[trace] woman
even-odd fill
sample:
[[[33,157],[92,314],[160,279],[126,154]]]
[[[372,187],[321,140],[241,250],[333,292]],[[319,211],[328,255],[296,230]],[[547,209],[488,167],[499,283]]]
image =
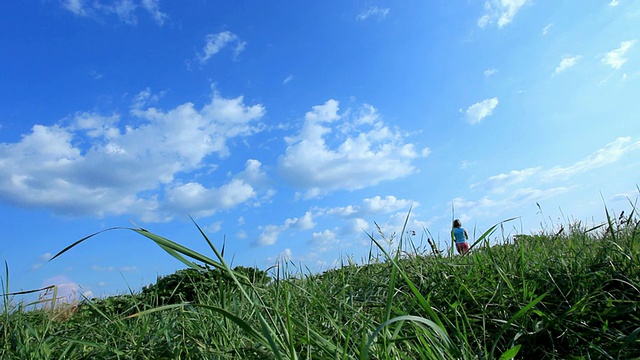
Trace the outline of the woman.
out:
[[[456,249],[460,255],[465,255],[469,251],[468,236],[466,229],[462,228],[461,220],[457,219],[453,223],[453,233],[455,241]]]

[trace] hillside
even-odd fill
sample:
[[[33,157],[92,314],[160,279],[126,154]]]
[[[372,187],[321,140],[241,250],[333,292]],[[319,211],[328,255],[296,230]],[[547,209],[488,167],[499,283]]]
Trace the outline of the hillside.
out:
[[[598,228],[586,229],[578,223],[567,224],[561,232],[523,236],[498,242],[489,230],[477,241],[468,256],[402,253],[402,238],[392,250],[381,245],[382,234],[370,235],[382,257],[372,257],[366,266],[349,263],[321,274],[310,274],[289,263],[283,263],[269,279],[264,271],[251,268],[229,268],[220,253],[212,246],[216,259],[193,252],[157,235],[139,229],[135,230],[187,262],[194,260],[201,265],[160,279],[141,292],[72,304],[43,303],[30,306],[12,301],[7,297],[0,327],[0,359],[119,359],[399,359],[533,359],[627,359],[640,357],[640,231],[638,218],[633,215],[612,219]]]

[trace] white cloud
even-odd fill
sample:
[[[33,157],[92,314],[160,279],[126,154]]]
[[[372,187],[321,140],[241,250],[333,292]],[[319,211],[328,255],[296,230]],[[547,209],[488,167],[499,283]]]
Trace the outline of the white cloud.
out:
[[[279,158],[279,171],[295,187],[305,189],[304,198],[312,198],[338,190],[354,190],[371,186],[386,180],[398,179],[416,171],[410,161],[418,156],[412,144],[405,143],[402,134],[385,126],[374,108],[369,106],[365,106],[366,111],[356,112],[356,119],[351,119],[346,115],[339,114],[339,103],[335,100],[329,100],[324,105],[314,106],[312,110],[306,114],[302,129],[295,136],[284,138],[288,145],[284,155]],[[334,132],[330,124],[343,121],[336,126],[341,132]]]
[[[484,5],[484,15],[479,19],[477,23],[479,27],[483,28],[488,25],[497,22],[498,27],[501,28],[505,25],[510,24],[517,13],[527,2],[527,0],[487,0]]]
[[[494,68],[490,68],[484,71],[484,76],[488,78],[498,73],[498,70]]]
[[[351,228],[350,233],[355,233],[353,234],[361,233],[364,231],[368,231],[370,226],[368,222],[365,219],[361,218],[356,218],[351,221],[350,226]]]
[[[142,7],[148,11],[158,25],[163,25],[165,20],[168,18],[168,15],[164,13],[160,10],[159,3],[160,0],[142,0]]]
[[[283,84],[286,84],[290,82],[294,79],[293,75],[289,74],[291,75],[289,75],[283,80]]]
[[[544,172],[543,177],[546,180],[552,180],[569,177],[597,168],[616,162],[622,158],[626,153],[640,149],[640,140],[632,141],[631,137],[619,137],[614,141],[599,149],[584,159],[568,167],[556,167]]]
[[[545,36],[549,34],[550,30],[553,25],[551,22],[550,24],[546,25],[542,30],[542,35]]]
[[[611,0],[610,4],[609,2],[609,6],[610,6],[614,7],[619,5],[619,0]]]
[[[618,69],[624,65],[628,59],[624,57],[627,52],[634,44],[636,40],[631,40],[627,41],[620,42],[620,47],[607,53],[602,60],[603,63],[608,65],[615,69]]]
[[[378,8],[377,6],[373,6],[364,11],[357,15],[356,19],[359,21],[362,21],[367,19],[371,17],[377,17],[380,19],[385,19],[388,14],[390,10],[389,8]]]
[[[53,285],[57,287],[55,294],[60,301],[67,302],[72,302],[77,299],[80,287],[79,285],[63,275],[59,275],[47,279],[43,281],[42,286],[45,287],[51,286]],[[41,296],[46,299],[51,299],[54,293],[51,289]]]
[[[351,205],[327,209],[324,213],[328,215],[333,215],[345,218],[363,217],[363,216],[375,214],[385,214],[400,210],[408,210],[411,206],[415,207],[419,205],[417,202],[406,199],[398,199],[394,196],[388,195],[384,197],[379,196],[375,196],[371,198],[367,198],[363,199],[361,204],[357,205]]]
[[[276,243],[280,234],[285,231],[290,229],[307,230],[314,228],[316,224],[313,220],[313,216],[311,212],[306,212],[305,215],[300,218],[295,217],[286,219],[282,225],[274,225],[272,224],[264,226],[259,229],[262,231],[253,245],[263,246],[264,245],[272,245]]]
[[[521,208],[539,201],[552,198],[570,191],[573,187],[560,185],[548,188],[537,188],[536,185],[547,184],[553,181],[563,180],[619,161],[626,155],[634,151],[640,150],[640,140],[633,141],[629,137],[623,138],[621,137],[603,147],[584,159],[566,167],[555,167],[544,170],[538,167],[511,171],[509,173],[493,176],[481,183],[473,184],[471,188],[480,188],[491,193],[477,200],[469,200],[462,198],[456,198],[451,202],[457,213],[466,218],[494,216],[498,212],[503,212],[507,210]]]
[[[262,231],[254,245],[260,245],[258,246],[267,245],[272,245],[276,243],[281,232],[285,230],[285,229],[281,227],[276,225],[271,224],[259,228],[262,230]]]
[[[228,45],[235,42],[234,53],[234,57],[244,50],[246,46],[246,42],[240,41],[237,35],[234,34],[229,31],[224,31],[217,34],[208,34],[205,39],[206,43],[203,49],[202,54],[198,54],[197,56],[201,63],[205,63],[213,56],[219,52]]]
[[[528,187],[521,187],[505,192],[506,196],[500,198],[496,197],[484,196],[478,200],[474,201],[470,201],[463,198],[457,198],[453,200],[452,204],[459,218],[464,222],[471,218],[494,216],[501,213],[509,213],[509,210],[520,209],[524,208],[528,205],[566,193],[571,189],[567,187],[558,186],[553,188],[543,189]]]
[[[585,176],[588,172],[617,162],[632,152],[640,150],[640,140],[634,140],[627,137],[617,139],[583,159],[567,167],[558,166],[548,169],[543,169],[538,167],[521,170],[514,170],[507,173],[492,176],[484,182],[473,184],[471,188],[479,188],[490,193],[477,200],[469,200],[462,198],[456,198],[451,202],[459,216],[468,218],[489,217],[513,209],[522,209],[544,199],[549,199],[568,192],[576,187],[560,183],[555,183],[576,176]],[[547,188],[543,187],[553,182],[554,186]]]
[[[471,185],[471,188],[480,188],[495,193],[503,193],[510,187],[524,182],[528,180],[532,180],[536,181],[541,180],[545,182],[573,176],[617,162],[625,155],[633,151],[640,150],[640,140],[633,141],[630,137],[620,137],[604,146],[588,156],[586,158],[566,167],[557,166],[550,169],[544,170],[539,167],[529,168],[522,170],[513,170],[508,173],[503,173],[493,176],[482,182]]]
[[[130,25],[136,25],[138,20],[136,14],[137,10],[140,6],[136,4],[133,0],[116,0],[107,2],[80,0],[61,0],[61,3],[64,8],[78,16],[91,17],[97,17],[101,15],[113,15],[117,16],[119,20]],[[163,25],[168,15],[160,11],[159,0],[141,0],[140,2],[143,9],[147,11],[158,25]]]
[[[120,20],[128,24],[133,25],[137,25],[137,18],[135,12],[137,7],[132,0],[123,0],[116,2],[110,6],[103,6],[106,12],[111,12],[117,15]]]
[[[264,178],[259,163],[249,159],[244,171],[228,179],[208,179],[217,182],[215,186],[188,181],[180,182],[179,177],[197,175],[203,166],[204,158],[215,153],[221,158],[228,156],[227,139],[249,136],[261,130],[261,126],[256,123],[265,113],[263,105],[245,106],[242,97],[228,99],[214,93],[209,103],[198,109],[191,103],[182,104],[166,112],[153,108],[132,110],[132,115],[137,117],[136,125],[120,125],[120,117],[116,115],[108,117],[87,113],[79,113],[66,125],[36,125],[16,143],[0,143],[0,200],[20,206],[46,208],[58,214],[99,216],[125,214],[136,214],[149,221],[169,219],[176,215],[175,211],[206,213],[233,206],[254,196],[254,188]],[[214,202],[207,206],[192,196],[199,191]],[[174,203],[177,199],[190,200],[191,207]]]
[[[579,56],[565,57],[563,58],[560,63],[555,69],[553,74],[558,74],[576,65],[577,63],[581,58],[581,56],[577,55]]]
[[[89,8],[86,4],[86,0],[63,0],[62,3],[63,7],[70,11],[76,15],[81,16],[88,16],[90,12]]]
[[[498,103],[498,97],[487,99],[469,106],[465,113],[470,124],[475,124],[480,123],[483,119],[492,114],[493,110],[497,107]]]
[[[324,252],[332,249],[341,242],[340,241],[335,233],[330,230],[326,229],[321,232],[314,232],[311,239],[309,243],[314,249],[316,251],[320,252]]]
[[[368,223],[361,217],[374,214],[386,214],[398,211],[407,212],[411,206],[417,207],[419,204],[410,200],[402,199],[398,199],[393,196],[380,197],[379,195],[371,198],[364,198],[361,205],[350,205],[321,210],[315,209],[315,214],[308,210],[303,217],[288,218],[280,225],[269,224],[260,228],[261,233],[253,245],[271,245],[276,243],[280,235],[284,232],[291,229],[300,230],[311,230],[317,226],[315,219],[324,216],[337,216],[346,220],[347,226],[343,229],[345,234],[357,234],[362,233],[362,229],[368,227]],[[324,239],[332,239],[327,242],[323,242],[322,249],[326,250],[325,246],[329,243],[334,243],[336,236],[333,231],[324,230],[326,231],[313,233],[311,242],[317,244],[319,237],[324,236]]]
[[[522,170],[513,170],[505,175],[504,173],[490,177],[484,182],[471,185],[471,188],[481,187],[488,191],[498,193],[502,193],[509,187],[527,180],[540,171],[540,168],[529,168]]]
[[[386,196],[384,199],[379,196],[374,196],[376,197],[365,199],[363,201],[363,210],[367,213],[387,213],[399,210],[409,210],[409,209],[413,203],[411,200],[398,199],[394,196]]]
[[[134,272],[138,270],[139,269],[135,266],[130,266],[116,267],[112,266],[104,267],[98,265],[94,265],[90,268],[94,271],[99,272]]]
[[[220,210],[232,208],[242,203],[244,203],[256,197],[256,191],[252,186],[238,179],[234,179],[229,182],[218,187],[207,187],[195,181],[184,184],[177,185],[166,190],[166,206],[172,210],[172,212],[188,214],[198,217],[203,217],[212,215]]]
[[[290,248],[286,248],[275,257],[268,257],[266,260],[271,263],[275,263],[275,266],[281,266],[283,262],[284,263],[294,260],[293,253]]]

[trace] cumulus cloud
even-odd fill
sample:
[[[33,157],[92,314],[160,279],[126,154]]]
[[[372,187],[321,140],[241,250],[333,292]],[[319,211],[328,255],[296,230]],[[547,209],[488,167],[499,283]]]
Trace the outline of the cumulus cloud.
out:
[[[576,65],[577,63],[581,58],[581,56],[577,55],[579,56],[574,56],[570,57],[568,56],[563,58],[558,66],[554,69],[554,74],[558,74]]]
[[[399,199],[392,195],[388,195],[384,197],[379,196],[375,196],[371,198],[367,198],[363,199],[361,204],[351,205],[327,209],[324,213],[345,218],[362,217],[374,214],[386,214],[400,210],[405,211],[413,206],[415,207],[419,204],[411,200],[405,199]]]
[[[310,211],[305,213],[305,215],[299,218],[296,217],[292,218],[287,218],[282,225],[274,225],[272,224],[261,227],[261,233],[253,244],[259,246],[275,244],[278,240],[280,234],[285,231],[290,229],[309,230],[315,227],[317,225],[313,220],[314,216]]]
[[[286,248],[276,256],[274,257],[269,257],[265,260],[270,263],[275,263],[275,266],[278,267],[282,265],[282,263],[285,263],[294,260],[293,252],[290,248]]]
[[[324,252],[335,248],[340,242],[340,241],[336,233],[326,228],[323,232],[314,232],[308,244],[313,247],[315,251]]]
[[[628,41],[624,41],[620,43],[620,47],[611,51],[606,54],[602,60],[603,63],[610,66],[614,69],[618,69],[624,65],[628,59],[624,57],[631,48],[635,44],[635,40],[630,40]]]
[[[208,34],[205,39],[205,45],[201,53],[197,54],[199,61],[204,64],[213,56],[218,53],[224,48],[230,45],[235,45],[233,49],[234,57],[238,56],[246,47],[246,42],[239,40],[238,36],[228,31],[224,31],[217,34]]]
[[[465,113],[468,121],[471,124],[475,124],[480,123],[483,119],[492,114],[493,110],[497,107],[498,103],[498,97],[487,99],[469,106]]]
[[[246,106],[241,97],[228,99],[214,93],[209,102],[199,109],[192,103],[185,103],[167,111],[151,108],[132,108],[133,123],[122,125],[119,115],[105,116],[89,113],[80,113],[62,123],[51,125],[36,125],[16,143],[0,143],[0,200],[22,207],[46,208],[58,214],[100,216],[126,214],[136,214],[148,221],[167,220],[181,212],[199,214],[207,214],[236,205],[255,196],[255,188],[264,178],[260,163],[254,160],[248,160],[244,171],[234,176],[222,178],[206,177],[207,184],[178,180],[184,176],[195,176],[201,172],[206,157],[215,154],[222,160],[230,154],[226,143],[230,138],[246,137],[261,131],[260,119],[266,111],[262,105]],[[206,203],[195,198],[199,195],[210,202]]]
[[[194,181],[169,187],[167,187],[165,194],[166,198],[166,202],[165,206],[173,210],[172,212],[188,214],[198,217],[210,216],[223,209],[229,209],[253,199],[257,196],[255,188],[250,183],[240,180],[239,176],[218,187],[208,187],[198,182]],[[251,162],[257,160],[248,160]]]
[[[405,142],[404,135],[387,127],[381,120],[375,108],[367,105],[352,118],[344,114],[339,114],[339,103],[335,100],[330,100],[322,105],[315,106],[306,114],[302,128],[296,135],[284,138],[288,145],[284,154],[279,159],[279,170],[283,176],[291,185],[304,191],[303,198],[312,198],[338,190],[355,190],[378,184],[383,181],[395,179],[409,175],[415,171],[412,160],[419,156],[413,145]]]
[[[513,19],[517,13],[527,2],[527,0],[490,0],[485,2],[484,7],[484,13],[477,23],[479,27],[483,28],[490,24],[497,23],[498,27],[500,28],[512,22]]]
[[[362,229],[368,228],[368,223],[362,218],[374,214],[387,214],[399,211],[404,213],[412,207],[417,207],[419,204],[413,201],[405,199],[399,199],[394,196],[389,195],[384,197],[378,196],[363,199],[361,203],[324,209],[316,209],[308,211],[303,216],[286,219],[283,224],[279,225],[270,224],[262,227],[260,235],[253,245],[271,245],[276,243],[280,235],[284,232],[291,229],[300,230],[309,230],[314,229],[317,225],[316,220],[327,216],[333,216],[341,218],[346,225],[340,233],[349,234],[355,234],[362,233]],[[334,243],[336,236],[334,230],[329,231],[326,230],[314,233],[310,242],[318,245],[319,241],[326,244],[320,247],[326,250],[325,246],[329,243]],[[326,240],[320,241],[320,237]],[[326,239],[332,239],[330,242]]]
[[[53,286],[57,287],[56,295],[58,300],[65,302],[72,302],[78,299],[80,287],[79,285],[65,276],[59,275],[47,279],[43,281],[42,286],[44,287]],[[48,290],[46,293],[41,295],[44,298],[51,298],[54,293],[52,290]]]
[[[362,21],[372,17],[376,17],[380,19],[385,19],[388,14],[390,10],[389,8],[378,8],[377,6],[373,6],[369,8],[358,14],[356,18],[358,21]]]
[[[362,209],[367,213],[387,213],[396,211],[401,210],[408,210],[411,205],[412,205],[412,201],[404,199],[398,199],[394,196],[387,196],[384,198],[379,197],[381,196],[376,196],[372,198],[364,199]]]

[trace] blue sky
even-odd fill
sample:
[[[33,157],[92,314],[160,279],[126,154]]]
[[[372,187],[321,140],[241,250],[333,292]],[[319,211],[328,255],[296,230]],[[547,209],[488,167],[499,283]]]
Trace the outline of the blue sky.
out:
[[[516,0],[462,1],[288,1],[32,0],[6,3],[0,16],[0,200],[1,258],[9,264],[12,292],[57,284],[62,291],[98,296],[134,291],[184,266],[129,230],[103,233],[51,262],[51,256],[78,239],[105,228],[135,224],[206,253],[208,248],[188,216],[192,216],[233,264],[267,269],[281,259],[314,272],[325,270],[346,259],[362,262],[371,249],[366,233],[377,233],[376,224],[388,235],[399,235],[411,208],[407,230],[415,231],[414,243],[424,245],[425,229],[445,250],[453,216],[460,219],[474,238],[503,219],[518,217],[504,226],[504,236],[552,229],[572,221],[596,225],[605,219],[605,207],[618,214],[639,197],[640,139],[638,96],[640,89],[640,6],[636,0],[614,0],[581,2]]]

